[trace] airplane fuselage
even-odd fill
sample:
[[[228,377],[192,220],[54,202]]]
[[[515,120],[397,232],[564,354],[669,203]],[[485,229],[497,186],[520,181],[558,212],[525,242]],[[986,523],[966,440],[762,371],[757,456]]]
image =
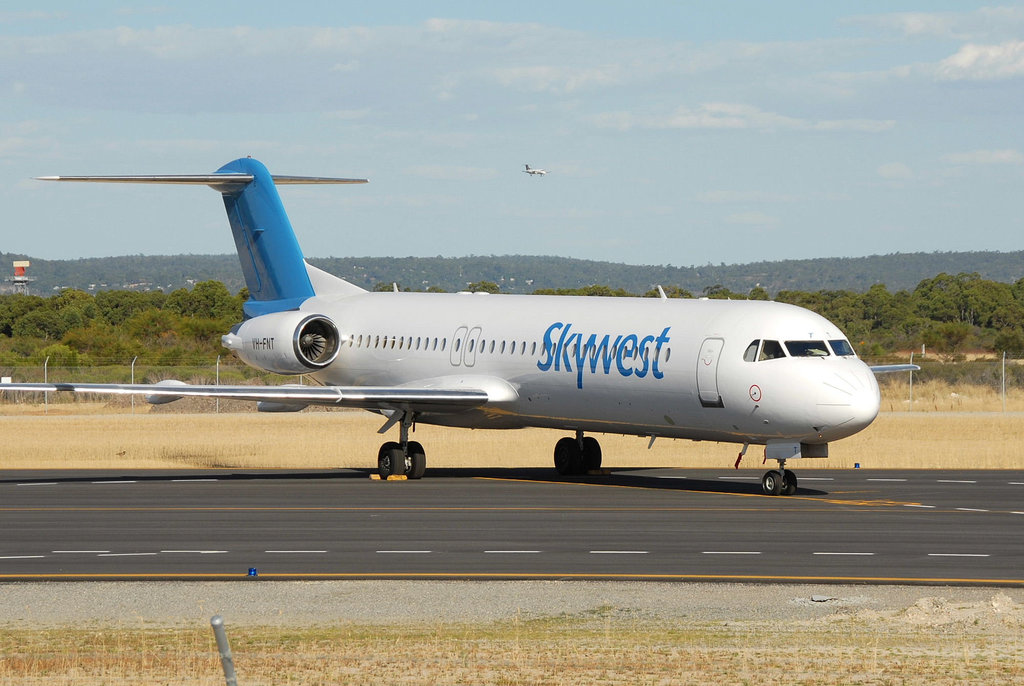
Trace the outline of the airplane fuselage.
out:
[[[368,293],[345,297],[317,296],[303,303],[301,310],[328,316],[337,324],[342,339],[339,354],[329,367],[312,375],[326,385],[379,386],[423,385],[426,379],[445,387],[492,385],[493,399],[486,406],[456,413],[421,413],[419,422],[486,428],[538,427],[749,443],[786,439],[809,443],[824,443],[856,433],[874,420],[878,410],[878,388],[871,370],[845,347],[838,355],[827,343],[846,339],[830,321],[801,308],[775,302],[470,294]],[[744,360],[744,352],[756,341],[816,343],[824,354]]]

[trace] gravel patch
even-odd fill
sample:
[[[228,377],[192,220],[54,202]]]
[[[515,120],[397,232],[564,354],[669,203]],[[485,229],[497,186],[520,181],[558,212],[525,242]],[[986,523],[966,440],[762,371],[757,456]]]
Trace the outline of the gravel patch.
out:
[[[849,586],[557,581],[326,581],[292,582],[248,580],[237,582],[130,582],[0,583],[0,626],[25,629],[78,625],[161,627],[208,625],[211,615],[222,614],[227,625],[300,626],[356,624],[387,625],[410,623],[490,623],[516,619],[566,618],[689,624],[747,622],[787,623],[795,627],[808,623],[856,620],[917,628],[955,623],[1024,628],[1024,589],[961,587]]]

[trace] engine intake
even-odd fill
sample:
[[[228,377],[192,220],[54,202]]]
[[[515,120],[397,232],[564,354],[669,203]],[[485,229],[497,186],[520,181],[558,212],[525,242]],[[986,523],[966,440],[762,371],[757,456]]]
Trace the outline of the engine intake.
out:
[[[293,311],[273,313],[252,318],[238,326],[233,332],[222,337],[222,344],[227,348],[236,352],[243,361],[252,366],[281,374],[301,374],[325,368],[336,358],[340,349],[340,335],[336,326],[331,319],[323,315]]]

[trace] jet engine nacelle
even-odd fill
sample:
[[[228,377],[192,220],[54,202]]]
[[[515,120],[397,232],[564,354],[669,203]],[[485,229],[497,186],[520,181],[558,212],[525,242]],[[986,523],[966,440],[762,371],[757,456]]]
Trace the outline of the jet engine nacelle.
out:
[[[245,362],[254,367],[281,374],[291,375],[307,373],[325,368],[337,357],[340,347],[340,336],[337,328],[331,319],[323,315],[297,311],[287,311],[268,314],[252,318],[244,322],[222,338],[223,346],[234,351]]]

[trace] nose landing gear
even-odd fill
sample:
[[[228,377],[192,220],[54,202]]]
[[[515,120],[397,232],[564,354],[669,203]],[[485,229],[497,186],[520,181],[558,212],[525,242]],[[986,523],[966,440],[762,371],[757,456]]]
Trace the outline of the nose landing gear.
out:
[[[794,472],[785,469],[785,459],[779,459],[779,469],[766,472],[761,479],[763,492],[767,495],[792,495],[796,493],[798,484],[797,478]]]

